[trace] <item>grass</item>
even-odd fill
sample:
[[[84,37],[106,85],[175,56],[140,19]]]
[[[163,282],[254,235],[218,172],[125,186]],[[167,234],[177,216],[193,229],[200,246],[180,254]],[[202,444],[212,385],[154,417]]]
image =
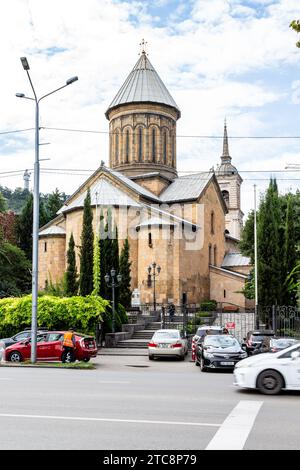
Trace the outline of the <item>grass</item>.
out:
[[[34,367],[49,368],[72,369],[87,370],[91,370],[95,369],[95,364],[89,362],[85,362],[81,361],[72,363],[52,362],[37,362],[33,364],[29,361],[23,361],[25,362],[18,363],[14,363],[8,362],[0,364],[0,366],[12,367],[16,366],[17,367]]]

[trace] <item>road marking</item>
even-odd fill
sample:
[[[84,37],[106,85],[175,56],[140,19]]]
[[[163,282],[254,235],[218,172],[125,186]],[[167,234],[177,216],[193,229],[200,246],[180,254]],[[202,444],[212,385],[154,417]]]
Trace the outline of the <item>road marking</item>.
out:
[[[157,425],[157,424],[166,425],[174,425],[206,427],[220,427],[222,424],[210,423],[185,422],[163,421],[126,419],[103,418],[87,417],[58,416],[44,415],[36,415],[14,414],[7,414],[1,413],[0,417],[13,418],[37,419],[54,420],[79,421],[107,422],[118,423],[150,424]]]
[[[263,403],[262,401],[253,401],[241,400],[238,404],[227,417],[215,435],[206,448],[206,450],[242,450],[253,426],[258,413]]]
[[[108,381],[101,380],[103,381],[99,381],[96,383],[105,384],[129,384],[132,382],[126,381],[110,381],[106,380]]]

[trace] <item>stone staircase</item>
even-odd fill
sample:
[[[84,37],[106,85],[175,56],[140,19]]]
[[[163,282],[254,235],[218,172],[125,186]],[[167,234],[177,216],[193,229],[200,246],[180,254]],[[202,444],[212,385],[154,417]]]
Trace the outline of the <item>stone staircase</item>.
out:
[[[152,322],[147,325],[144,330],[136,331],[133,335],[131,339],[119,341],[116,347],[119,348],[142,349],[147,349],[149,341],[150,341],[154,333],[161,328],[161,322]]]

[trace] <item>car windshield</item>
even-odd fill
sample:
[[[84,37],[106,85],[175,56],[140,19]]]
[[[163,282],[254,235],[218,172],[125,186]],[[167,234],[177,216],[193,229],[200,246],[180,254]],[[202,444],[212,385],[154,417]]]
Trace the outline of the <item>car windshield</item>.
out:
[[[238,346],[239,344],[237,340],[236,339],[226,335],[208,336],[210,335],[206,336],[204,342],[204,346],[209,346],[219,348],[225,348],[229,347]]]
[[[154,340],[159,340],[174,339],[178,339],[179,337],[180,336],[178,331],[174,330],[175,331],[164,331],[155,333],[153,337]]]
[[[289,339],[285,338],[282,338],[278,339],[272,339],[271,346],[275,348],[282,349],[284,349],[292,345],[298,341],[296,340],[291,338]]]
[[[216,335],[221,334],[221,330],[215,329],[198,329],[196,335],[201,337],[206,335],[207,334],[212,335]]]
[[[256,335],[252,335],[251,337],[251,341],[254,342],[262,342],[264,338],[264,336]]]

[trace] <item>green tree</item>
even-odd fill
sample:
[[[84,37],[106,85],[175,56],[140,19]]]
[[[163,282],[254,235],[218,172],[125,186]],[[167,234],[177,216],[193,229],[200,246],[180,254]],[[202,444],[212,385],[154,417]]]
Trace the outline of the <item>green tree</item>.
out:
[[[112,213],[110,208],[108,208],[107,213],[107,219],[105,228],[103,248],[103,255],[104,275],[109,274],[114,265],[115,260],[113,258],[113,230]],[[104,289],[105,295],[103,296],[107,299],[112,300],[112,295],[111,288],[105,284]],[[102,252],[101,255],[102,257]]]
[[[248,217],[243,228],[239,245],[239,247],[243,255],[247,256],[251,258],[251,262],[253,265],[254,261],[254,212],[253,210],[249,212]]]
[[[93,262],[93,295],[100,295],[101,287],[101,274],[100,267],[101,269],[100,259],[101,255],[100,248],[100,238],[98,234],[95,235],[94,241]]]
[[[290,23],[290,27],[296,31],[298,33],[300,33],[300,20],[294,20]],[[296,45],[299,49],[300,47],[300,41],[297,41]]]
[[[26,203],[20,215],[18,220],[16,229],[18,242],[18,246],[24,251],[28,259],[31,260],[32,258],[32,241],[33,219],[33,195],[30,193],[27,198]],[[45,225],[47,218],[43,202],[41,200],[39,206],[39,227]]]
[[[57,187],[52,193],[47,196],[46,201],[46,208],[47,222],[50,221],[56,217],[57,215],[58,210],[62,207],[66,199],[66,197],[65,193],[61,193]]]
[[[264,198],[261,202],[259,212],[257,232],[258,240],[258,287],[259,291],[258,295],[260,304],[265,305],[280,304],[282,300],[282,261],[283,257],[282,248],[280,244],[280,236],[279,232],[280,218],[278,192],[276,180],[271,179],[268,189]]]
[[[105,298],[106,292],[106,284],[105,280],[106,270],[105,272],[106,267],[104,242],[105,240],[105,233],[104,218],[103,211],[101,208],[100,216],[99,237],[100,264],[100,296],[104,298]]]
[[[25,253],[18,247],[7,242],[0,242],[0,297],[4,297],[19,296],[30,291],[31,285],[30,263],[26,258]]]
[[[129,308],[131,304],[131,271],[130,252],[128,239],[126,238],[121,251],[119,267],[119,271],[122,277],[121,284],[119,290],[119,301],[125,308]]]
[[[67,254],[67,269],[65,275],[65,290],[66,296],[72,296],[77,295],[78,291],[78,276],[76,264],[75,244],[74,240],[73,233],[71,233]]]
[[[286,212],[285,230],[284,243],[284,259],[283,257],[285,274],[286,277],[291,274],[297,263],[296,243],[294,222],[295,216],[294,212],[293,201],[291,197],[289,197]],[[296,295],[297,291],[296,289],[292,290],[288,289],[287,282],[284,282],[284,294],[283,303],[286,305],[296,305]],[[294,275],[294,278],[288,278],[293,282],[297,281]]]
[[[7,205],[6,200],[3,195],[1,191],[0,193],[0,212],[3,212],[7,210]]]
[[[80,259],[80,279],[79,283],[80,293],[81,296],[85,296],[91,294],[93,290],[93,247],[94,241],[93,228],[92,224],[93,216],[91,206],[91,201],[90,190],[88,189],[86,197],[84,201],[83,221],[81,238]]]

